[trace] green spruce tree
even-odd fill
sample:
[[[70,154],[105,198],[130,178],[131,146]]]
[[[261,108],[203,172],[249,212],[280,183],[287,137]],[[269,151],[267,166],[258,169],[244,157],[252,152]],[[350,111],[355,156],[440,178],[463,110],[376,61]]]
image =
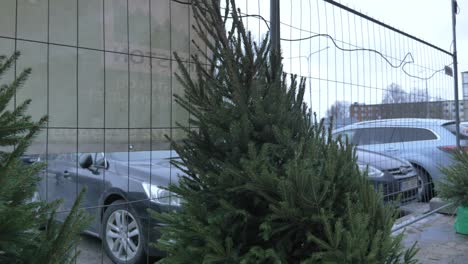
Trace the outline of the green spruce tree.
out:
[[[468,207],[468,153],[456,150],[453,154],[454,163],[450,166],[441,168],[441,170],[445,176],[445,177],[437,182],[436,185],[438,196],[446,200],[454,203],[454,206]]]
[[[185,96],[176,96],[177,102],[191,113],[191,128],[180,126],[189,135],[181,142],[172,142],[182,161],[173,163],[186,173],[177,185],[171,185],[168,189],[184,201],[180,212],[154,213],[155,217],[166,224],[156,245],[169,254],[160,263],[414,263],[415,247],[405,251],[401,245],[402,235],[393,237],[390,232],[396,216],[395,208],[383,204],[381,196],[371,187],[365,175],[361,175],[357,167],[355,152],[348,142],[332,140],[330,131],[316,122],[304,103],[305,81],[283,73],[280,55],[271,53],[268,36],[260,43],[255,43],[245,28],[234,1],[226,1],[226,12],[221,13],[218,0],[194,0],[195,29],[210,50],[203,58],[194,57],[197,75],[194,79],[176,54],[181,71],[177,78],[185,88]],[[205,60],[209,62],[210,67],[205,66]]]
[[[74,263],[77,253],[74,246],[78,240],[78,235],[89,221],[87,214],[77,208],[83,195],[82,191],[68,217],[64,223],[60,225],[54,222],[54,214],[59,202],[47,203],[39,201],[32,201],[33,194],[36,190],[39,179],[38,174],[44,167],[45,163],[37,163],[30,165],[25,165],[20,159],[40,129],[48,121],[46,116],[37,121],[33,121],[30,116],[25,113],[31,100],[27,100],[18,104],[13,110],[8,110],[17,90],[23,85],[31,72],[29,68],[19,74],[11,83],[0,86],[0,263],[42,263],[49,264]],[[9,57],[0,56],[0,80],[15,63],[19,56],[19,52]]]

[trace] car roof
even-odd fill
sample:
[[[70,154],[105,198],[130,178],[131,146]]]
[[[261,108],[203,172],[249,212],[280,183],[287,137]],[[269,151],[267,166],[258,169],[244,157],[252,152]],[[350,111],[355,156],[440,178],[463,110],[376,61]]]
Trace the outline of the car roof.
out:
[[[360,122],[349,125],[336,130],[334,131],[341,131],[350,129],[361,128],[373,127],[380,126],[398,126],[419,127],[425,127],[429,126],[431,127],[445,125],[456,122],[452,120],[440,119],[434,119],[412,118],[396,118],[394,119],[383,119],[367,121]]]

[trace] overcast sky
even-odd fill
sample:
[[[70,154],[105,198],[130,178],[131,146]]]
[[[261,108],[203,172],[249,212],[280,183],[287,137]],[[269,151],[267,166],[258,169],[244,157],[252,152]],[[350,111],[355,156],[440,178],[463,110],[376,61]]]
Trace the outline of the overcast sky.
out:
[[[341,100],[366,104],[380,103],[388,85],[395,82],[408,92],[414,90],[427,91],[429,100],[454,100],[453,79],[442,72],[437,73],[427,81],[408,76],[404,71],[421,78],[427,78],[437,71],[452,63],[450,56],[353,15],[321,0],[280,0],[281,18],[281,37],[285,39],[305,38],[318,33],[331,35],[336,42],[336,46],[328,37],[318,37],[301,41],[281,41],[285,71],[307,77],[307,96],[306,101],[319,116],[323,117],[332,103]],[[450,52],[452,39],[451,20],[451,0],[348,0],[341,3],[399,29],[433,44]],[[460,13],[457,17],[457,44],[459,56],[459,72],[468,71],[468,1],[459,1]],[[269,0],[246,1],[238,0],[237,4],[243,12],[250,14],[259,14],[269,19]],[[263,36],[267,29],[263,22],[256,18],[249,18],[246,23],[257,39]],[[375,52],[343,51],[338,48],[352,49],[365,48],[381,52],[384,58]]]
[[[379,18],[387,23],[400,29],[408,33],[415,35],[444,49],[449,51],[452,40],[452,33],[451,4],[451,0],[348,0],[342,2],[350,7],[361,11],[375,18]],[[458,4],[460,8],[460,12],[457,16],[457,43],[459,66],[459,71],[468,71],[468,0],[459,0]]]

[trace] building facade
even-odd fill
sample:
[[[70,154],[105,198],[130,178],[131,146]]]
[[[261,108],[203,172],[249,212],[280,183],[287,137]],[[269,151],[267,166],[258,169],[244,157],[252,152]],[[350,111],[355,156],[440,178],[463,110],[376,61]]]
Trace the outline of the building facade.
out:
[[[97,151],[126,151],[129,144],[138,149],[156,149],[168,147],[165,135],[182,138],[183,132],[175,127],[176,122],[187,125],[188,113],[173,102],[173,94],[182,94],[182,88],[173,75],[179,69],[172,53],[177,52],[190,68],[190,58],[197,50],[190,40],[198,40],[191,27],[194,21],[190,6],[168,0],[151,1],[147,0],[2,0],[0,11],[0,55],[9,55],[18,50],[22,55],[15,67],[3,81],[10,80],[22,70],[28,67],[32,68],[32,74],[23,88],[17,92],[16,102],[32,99],[29,112],[36,120],[45,115],[49,116],[49,122],[31,147],[29,152],[38,153]]]
[[[456,110],[455,109],[455,101],[435,101],[431,102],[416,102],[392,104],[380,104],[368,105],[355,103],[350,106],[350,114],[355,120],[360,121],[395,118],[427,118],[450,119],[450,120],[455,119]],[[468,105],[468,100],[463,100],[459,102],[460,120],[465,120],[465,116],[468,116],[468,108],[464,108],[467,103]]]

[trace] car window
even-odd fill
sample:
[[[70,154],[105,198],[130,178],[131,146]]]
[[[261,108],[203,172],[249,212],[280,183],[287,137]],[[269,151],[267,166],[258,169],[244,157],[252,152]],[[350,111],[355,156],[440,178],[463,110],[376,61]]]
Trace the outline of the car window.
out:
[[[390,127],[383,127],[381,128],[367,128],[359,129],[359,131],[356,136],[358,138],[357,141],[357,145],[361,145],[382,144],[389,143],[398,142],[394,137],[394,128]]]
[[[468,123],[466,122],[461,122],[460,125],[460,139],[464,140],[468,140]],[[453,135],[456,135],[456,126],[455,122],[451,122],[443,125],[443,127],[450,131]]]
[[[349,143],[354,144],[355,144],[354,140],[354,136],[356,131],[354,130],[347,130],[345,131],[339,132],[335,134],[333,134],[333,139],[337,140],[340,135],[343,141],[344,141],[347,136]]]
[[[396,128],[396,136],[400,142],[418,141],[431,140],[437,139],[437,136],[431,131],[426,129],[416,128]]]

